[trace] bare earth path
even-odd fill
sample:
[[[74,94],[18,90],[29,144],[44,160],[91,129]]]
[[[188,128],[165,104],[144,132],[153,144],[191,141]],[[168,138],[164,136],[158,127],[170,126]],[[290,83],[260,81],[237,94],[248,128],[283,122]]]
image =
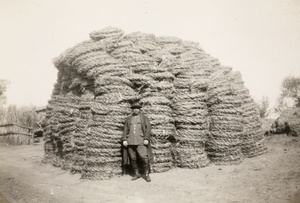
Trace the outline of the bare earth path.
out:
[[[187,202],[222,203],[226,202],[235,203],[245,202],[262,203],[270,202],[275,203],[300,202],[300,137],[288,137],[285,135],[274,135],[271,137],[267,137],[266,142],[268,149],[268,153],[260,156],[249,159],[245,159],[240,165],[226,166],[217,166],[212,164],[207,167],[193,170],[176,168],[164,173],[156,174],[150,174],[152,182],[148,183],[141,179],[132,182],[130,176],[117,177],[110,180],[100,181],[81,180],[79,175],[73,175],[66,171],[41,162],[43,157],[43,151],[42,144],[31,146],[0,146],[0,202],[24,203],[28,202],[32,203],[85,202],[136,202],[140,203],[147,202]]]

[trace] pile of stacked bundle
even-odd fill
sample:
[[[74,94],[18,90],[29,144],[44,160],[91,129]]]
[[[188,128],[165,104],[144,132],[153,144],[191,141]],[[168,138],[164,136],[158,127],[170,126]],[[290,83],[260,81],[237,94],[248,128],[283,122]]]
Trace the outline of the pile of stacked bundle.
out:
[[[250,98],[246,100],[243,100],[242,107],[243,112],[244,128],[244,133],[242,139],[242,153],[247,157],[254,157],[262,154],[266,152],[267,149],[264,144],[264,133],[261,127],[261,123],[257,106],[252,98]]]
[[[123,100],[124,97],[121,92],[116,92],[112,93],[107,93],[97,97],[91,104],[91,109],[94,117],[89,122],[88,133],[85,146],[85,165],[81,175],[85,178],[92,179],[107,179],[111,177],[122,173],[121,166],[121,144],[120,142],[122,137],[124,122],[126,118],[131,112],[130,105],[126,100]],[[128,93],[128,87],[124,86],[124,92]],[[131,90],[131,91],[134,95],[135,91]]]
[[[169,70],[176,75],[174,82],[175,88],[176,88],[173,100],[173,110],[174,110],[177,133],[176,139],[179,140],[174,149],[175,161],[176,165],[180,167],[197,168],[207,166],[209,162],[205,149],[205,143],[207,139],[208,130],[207,121],[207,114],[206,97],[207,81],[204,79],[208,77],[210,67],[205,65],[206,64],[203,51],[196,45],[184,42],[184,47],[187,51],[181,54],[178,60],[175,59],[169,66]]]
[[[231,72],[231,68],[221,67],[209,76],[210,82],[208,92],[209,120],[210,120],[209,133],[210,134],[209,139],[207,143],[207,149],[209,157],[213,163],[222,165],[231,164],[237,164],[241,162],[242,154],[241,152],[240,139],[243,135],[243,126],[241,112],[241,101],[232,88],[232,84],[228,78]]]
[[[75,95],[81,95],[84,93],[91,92],[93,88],[92,89],[93,84],[92,81],[85,78],[72,69],[68,67],[66,68],[60,68],[60,70],[58,73],[57,83],[55,84],[53,92],[53,95],[62,95],[66,94],[70,92]]]
[[[72,173],[81,173],[82,170],[85,163],[85,150],[86,142],[88,135],[87,130],[88,132],[88,121],[92,119],[92,114],[90,105],[91,101],[88,99],[84,97],[73,96],[69,95],[69,106],[70,106],[74,109],[75,109],[78,114],[74,114],[77,116],[75,118],[73,113],[71,118],[74,118],[76,122],[74,126],[75,126],[75,130],[71,137],[73,145],[71,163],[71,169]]]
[[[240,137],[241,147],[242,152],[245,157],[253,157],[265,153],[267,149],[264,144],[264,133],[261,127],[262,123],[261,124],[258,108],[255,102],[251,97],[248,89],[244,87],[242,79],[240,73],[233,73],[228,77],[232,82],[232,84],[234,91],[241,102],[241,110],[240,108],[242,118],[243,132],[242,136]]]
[[[101,54],[104,54],[102,42],[96,42],[92,40],[88,40],[81,43],[72,48],[67,50],[61,55],[54,59],[54,63],[56,67],[59,71],[57,81],[54,87],[53,95],[63,95],[69,93],[80,96],[88,94],[92,96],[94,89],[93,84],[95,75],[98,75],[94,72],[95,66],[100,65],[107,65],[102,60],[100,64],[97,63],[97,56],[101,57]],[[105,58],[105,56],[102,57]]]
[[[174,122],[172,114],[170,95],[172,96],[173,86],[170,80],[172,80],[172,75],[160,69],[160,72],[155,72],[158,68],[152,72],[147,73],[145,77],[151,77],[153,81],[150,84],[147,88],[143,88],[141,92],[141,100],[140,100],[143,105],[143,112],[149,117],[152,128],[151,134],[152,136],[154,160],[153,169],[154,172],[161,172],[169,170],[173,165],[172,157],[171,152],[171,145],[168,141],[168,137],[174,134]]]
[[[49,162],[54,164],[54,163],[58,156],[59,158],[57,146],[58,136],[58,129],[57,127],[59,123],[58,121],[60,116],[55,109],[60,107],[58,106],[67,102],[62,99],[64,97],[60,96],[52,96],[52,99],[48,101],[48,103],[46,111],[46,115],[44,121],[42,125],[44,129],[44,141],[45,139],[44,147],[45,153],[44,157],[44,161]]]
[[[174,77],[170,72],[158,66],[156,58],[153,58],[149,52],[153,52],[159,50],[159,47],[153,35],[148,35],[140,33],[135,33],[125,36],[125,39],[131,42],[136,51],[135,53],[126,54],[126,56],[123,60],[131,70],[128,78],[134,84],[134,88],[139,92],[139,99],[143,106],[143,112],[149,117],[152,129],[151,140],[154,158],[154,162],[151,166],[152,172],[161,172],[169,170],[173,165],[170,147],[170,143],[167,142],[167,138],[174,133],[174,124],[173,122],[170,96],[172,95],[173,87],[172,80],[173,82]]]
[[[144,97],[140,100],[143,104],[143,112],[149,117],[152,129],[151,132],[151,139],[154,158],[154,162],[152,168],[152,172],[161,172],[169,170],[173,166],[173,162],[171,152],[171,145],[168,141],[169,136],[174,135],[174,123],[172,115],[171,103],[170,99],[161,95],[154,96],[149,94],[145,90],[144,94],[148,94],[149,96]]]
[[[61,166],[66,169],[70,168],[72,164],[73,154],[73,147],[74,143],[73,136],[75,132],[76,128],[76,120],[79,116],[79,111],[74,104],[74,100],[76,97],[65,95],[67,96],[53,96],[48,105],[46,115],[47,121],[44,125],[45,131],[45,159],[51,162],[57,166]]]
[[[73,136],[76,130],[76,118],[79,117],[79,112],[75,105],[75,109],[74,107],[72,99],[68,97],[64,100],[68,102],[63,105],[61,105],[54,110],[59,115],[58,120],[58,141],[59,143],[57,147],[60,148],[61,146],[61,152],[59,152],[61,156],[63,163],[62,161],[63,168],[69,169],[70,168],[72,164],[73,152],[73,147],[74,143]]]
[[[59,71],[57,80],[53,92],[53,98],[49,102],[47,116],[45,152],[47,157],[64,157],[64,162],[71,160],[73,172],[80,172],[85,178],[96,179],[105,179],[121,173],[121,161],[120,142],[125,119],[131,112],[130,102],[138,100],[143,104],[143,111],[150,119],[152,127],[152,137],[153,151],[155,158],[153,172],[159,172],[168,170],[175,164],[172,158],[175,152],[175,162],[177,166],[195,168],[206,166],[209,162],[205,150],[209,151],[209,158],[216,163],[221,164],[238,163],[241,159],[241,147],[244,154],[251,156],[257,155],[262,141],[259,131],[259,121],[253,118],[259,115],[254,111],[248,91],[239,96],[244,87],[229,70],[220,67],[219,61],[205,53],[196,43],[183,41],[175,37],[155,37],[154,35],[137,32],[127,35],[119,28],[108,27],[90,34],[91,40],[85,41],[66,51],[55,59],[54,63]],[[174,152],[170,141],[172,137],[178,140]],[[77,99],[71,99],[64,95],[76,95]],[[245,124],[245,135],[242,131],[241,124]],[[63,143],[59,150],[58,140]],[[73,159],[69,159],[70,153],[74,155]],[[210,120],[210,129],[207,121]],[[209,115],[207,108],[209,104]]]
[[[131,82],[124,77],[128,72],[127,66],[123,64],[121,60],[115,58],[107,54],[117,48],[117,43],[123,32],[117,29],[109,28],[104,30],[94,32],[90,34],[91,38],[96,41],[102,42],[102,48],[98,50],[93,50],[77,58],[73,66],[77,71],[94,81],[94,93],[95,99],[89,103],[93,116],[88,121],[87,135],[85,140],[84,161],[84,166],[82,169],[82,177],[90,179],[106,179],[121,173],[121,155],[120,142],[125,119],[130,112],[130,106],[126,98],[135,95]]]
[[[52,96],[51,100],[48,103],[46,111],[46,118],[43,123],[44,133],[45,145],[44,143],[45,154],[44,161],[46,161],[54,164],[56,163],[54,163],[57,158],[58,157],[62,157],[59,154],[57,147],[58,137],[58,128],[60,113],[57,113],[56,108],[59,108],[60,103],[62,105],[67,102],[63,100],[61,96]]]
[[[51,162],[51,160],[54,160],[56,155],[55,151],[54,138],[53,134],[56,133],[57,133],[53,127],[51,123],[52,121],[53,123],[53,119],[52,115],[53,115],[52,109],[51,109],[47,107],[45,118],[43,121],[42,126],[44,133],[43,131],[44,143],[44,162]],[[49,104],[48,105],[49,107]]]
[[[81,173],[85,164],[85,152],[86,144],[88,136],[88,126],[89,122],[88,120],[79,118],[75,126],[76,128],[76,130],[73,136],[74,136],[74,140],[73,153],[71,171],[73,173]]]

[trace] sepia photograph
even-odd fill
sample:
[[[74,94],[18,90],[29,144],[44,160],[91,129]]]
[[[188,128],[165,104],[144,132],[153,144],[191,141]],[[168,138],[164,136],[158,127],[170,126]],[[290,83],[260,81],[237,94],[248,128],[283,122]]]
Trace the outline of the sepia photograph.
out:
[[[300,0],[75,0],[0,0],[0,171],[0,203],[300,203]]]

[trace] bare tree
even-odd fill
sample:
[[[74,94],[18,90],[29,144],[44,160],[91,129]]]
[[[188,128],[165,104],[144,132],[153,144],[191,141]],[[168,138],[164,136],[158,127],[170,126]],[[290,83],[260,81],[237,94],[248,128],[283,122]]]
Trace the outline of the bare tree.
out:
[[[4,115],[5,119],[4,122],[7,123],[12,123],[17,124],[28,127],[33,127],[33,126],[37,121],[38,123],[38,116],[35,110],[36,110],[36,107],[32,105],[28,106],[24,106],[18,107],[15,105],[10,105],[5,109],[4,113],[6,114]]]
[[[21,124],[18,121],[18,113],[17,106],[15,105],[9,105],[6,109],[6,113],[5,118],[7,123]]]
[[[0,107],[2,107],[6,102],[6,98],[5,94],[8,83],[8,81],[0,79]]]
[[[287,77],[283,80],[281,88],[281,94],[279,98],[278,99],[278,103],[276,108],[275,109],[276,112],[281,112],[286,109],[294,106],[299,107],[300,107],[300,78],[298,77],[291,76]],[[294,103],[289,105],[287,101],[289,99],[293,101],[293,102]]]
[[[28,106],[23,106],[19,108],[18,109],[18,121],[21,125],[31,127],[33,127],[34,123],[38,122],[38,117],[36,111],[36,107],[32,105]]]
[[[263,118],[267,117],[270,113],[269,106],[269,98],[265,96],[263,96],[261,100],[258,103],[260,117]]]

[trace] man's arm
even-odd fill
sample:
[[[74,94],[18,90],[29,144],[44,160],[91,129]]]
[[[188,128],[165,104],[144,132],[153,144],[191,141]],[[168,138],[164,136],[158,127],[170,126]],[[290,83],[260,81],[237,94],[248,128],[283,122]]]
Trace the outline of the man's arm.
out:
[[[145,135],[144,139],[148,140],[149,141],[150,141],[151,129],[151,125],[148,117],[146,115],[145,117]]]
[[[126,141],[128,139],[126,137],[128,133],[128,117],[125,122],[124,127],[122,141]]]

